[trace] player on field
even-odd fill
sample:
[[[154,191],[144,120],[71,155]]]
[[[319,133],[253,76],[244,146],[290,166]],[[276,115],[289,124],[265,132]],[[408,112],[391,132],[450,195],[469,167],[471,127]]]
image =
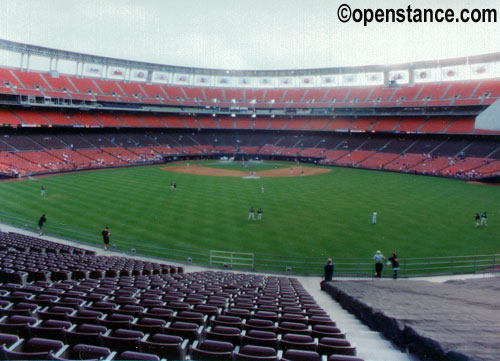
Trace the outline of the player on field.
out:
[[[481,221],[480,225],[482,226],[484,226],[482,225],[487,226],[487,216],[486,212],[483,212],[482,216],[481,217]]]
[[[252,219],[255,220],[254,214],[254,210],[252,206],[249,211],[249,213],[248,220]]]
[[[263,212],[261,208],[259,208],[258,213],[258,218],[256,218],[260,221],[262,220],[262,216]]]
[[[260,187],[261,190],[261,193],[264,193],[264,185],[261,185],[261,189]]]
[[[479,213],[476,213],[475,220],[475,227],[479,227],[480,225],[480,217]]]
[[[38,225],[39,235],[43,235],[42,228],[45,222],[47,221],[46,216],[44,213],[39,220],[38,223]]]
[[[41,195],[42,197],[45,196],[45,189],[43,185],[41,187]]]
[[[377,213],[375,210],[372,215],[372,224],[376,224]]]

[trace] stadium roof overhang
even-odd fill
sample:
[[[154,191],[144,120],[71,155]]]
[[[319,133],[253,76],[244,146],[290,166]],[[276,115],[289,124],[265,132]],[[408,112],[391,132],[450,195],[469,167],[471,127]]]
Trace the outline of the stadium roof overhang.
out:
[[[0,39],[0,49],[30,55],[34,55],[57,59],[69,60],[82,63],[87,63],[116,66],[131,68],[138,68],[150,71],[162,71],[189,74],[224,76],[290,76],[313,75],[357,73],[376,72],[382,72],[400,70],[411,70],[421,68],[429,68],[478,64],[489,62],[496,62],[500,61],[500,52],[464,57],[426,61],[422,61],[388,65],[373,65],[350,67],[339,67],[304,69],[262,70],[231,70],[187,67],[160,64],[121,59],[80,53],[21,43]]]

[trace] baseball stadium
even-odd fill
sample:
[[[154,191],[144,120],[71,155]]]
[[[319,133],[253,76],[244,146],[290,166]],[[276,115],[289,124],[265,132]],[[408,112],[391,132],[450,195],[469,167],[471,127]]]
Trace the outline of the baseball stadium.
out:
[[[388,1],[352,1],[354,24],[341,19],[345,5],[320,1],[306,6],[295,0],[290,10],[280,10],[286,3],[257,1],[263,9],[217,0],[210,4],[195,0],[180,4],[153,2],[45,1],[5,4],[0,27],[0,360],[196,360],[355,361],[498,360],[500,324],[500,48],[495,2],[485,2],[485,9],[465,9],[472,14],[495,14],[494,20],[464,24],[364,24],[355,18],[362,8],[395,6]],[[436,47],[419,43],[427,34],[436,34]],[[452,11],[471,5],[445,1]],[[439,12],[429,2],[427,11]]]

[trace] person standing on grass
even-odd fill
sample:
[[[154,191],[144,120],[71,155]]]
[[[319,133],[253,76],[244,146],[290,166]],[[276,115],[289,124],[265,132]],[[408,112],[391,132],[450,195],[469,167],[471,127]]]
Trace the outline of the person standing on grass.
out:
[[[480,225],[480,218],[479,213],[476,213],[475,220],[475,227],[479,227]]]
[[[248,220],[252,219],[255,220],[254,214],[254,210],[252,206],[249,211],[249,213]]]
[[[263,212],[261,208],[259,208],[258,213],[258,218],[257,218],[260,222],[262,219]]]
[[[107,251],[109,246],[110,239],[110,235],[111,235],[109,231],[109,227],[105,227],[102,232],[103,239],[104,245],[104,250]]]
[[[487,216],[486,212],[483,212],[482,216],[481,217],[481,221],[480,225],[482,226],[484,226],[482,225],[487,226]]]
[[[45,189],[43,185],[41,187],[41,196],[44,197],[45,195]]]
[[[47,221],[46,216],[44,213],[39,220],[38,223],[38,229],[40,237],[42,234],[43,236],[43,232],[42,229],[45,222]]]
[[[372,215],[372,224],[376,224],[377,213],[375,210]]]
[[[381,252],[382,251],[378,250],[373,257],[373,259],[375,262],[375,271],[376,271],[375,275],[377,278],[381,278],[381,273],[383,269],[383,265],[385,258]]]
[[[264,193],[264,185],[261,185],[261,193]]]
[[[397,273],[399,269],[399,262],[397,256],[398,255],[394,252],[390,258],[388,259],[391,265],[392,265],[393,273],[393,279],[397,279],[398,277]]]

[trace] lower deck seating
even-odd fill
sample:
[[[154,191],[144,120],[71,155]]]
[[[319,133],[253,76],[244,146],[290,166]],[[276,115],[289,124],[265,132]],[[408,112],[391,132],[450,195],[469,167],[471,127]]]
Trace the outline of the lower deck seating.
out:
[[[301,161],[316,162],[327,165],[334,165],[469,178],[473,169],[473,178],[498,173],[494,168],[482,166],[500,157],[500,144],[493,136],[471,135],[466,137],[454,135],[400,135],[393,137],[383,134],[367,133],[297,134],[278,131],[239,132],[235,134],[217,130],[201,130],[194,133],[188,130],[173,130],[168,132],[160,131],[151,131],[143,133],[114,131],[81,133],[77,131],[66,133],[35,132],[31,135],[21,134],[7,134],[0,138],[0,174],[11,177],[76,170],[163,162],[164,157],[187,156],[231,156],[240,151],[254,157],[284,159],[297,158]],[[480,170],[489,170],[485,174]]]
[[[298,360],[345,356],[347,360],[356,360],[356,346],[347,339],[345,331],[338,328],[335,323],[295,278],[209,271],[190,273],[184,273],[182,268],[160,263],[117,257],[96,256],[93,252],[15,233],[0,233],[0,358],[5,359],[41,359],[66,360],[76,358],[86,360],[102,358],[106,359],[245,360]]]

